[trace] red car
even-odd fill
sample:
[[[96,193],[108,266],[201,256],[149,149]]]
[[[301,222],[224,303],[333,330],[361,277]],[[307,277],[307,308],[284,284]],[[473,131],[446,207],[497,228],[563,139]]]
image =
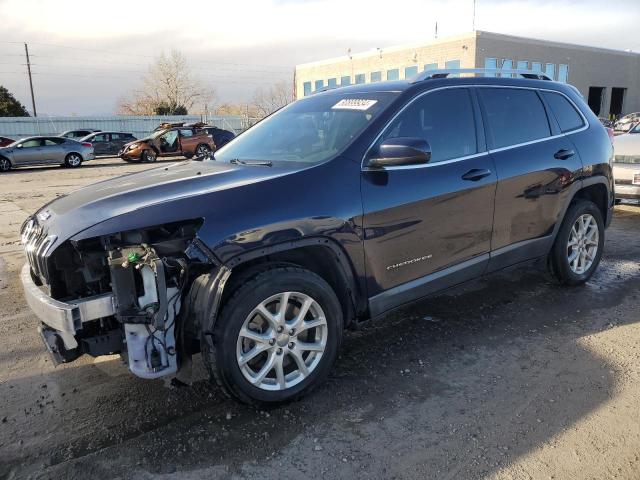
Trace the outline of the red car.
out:
[[[5,147],[14,142],[14,140],[7,137],[4,137],[0,136],[0,148]]]

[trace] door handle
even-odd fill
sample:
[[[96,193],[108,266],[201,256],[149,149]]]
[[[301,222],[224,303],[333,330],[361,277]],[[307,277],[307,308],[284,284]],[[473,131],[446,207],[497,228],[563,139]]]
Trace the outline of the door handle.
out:
[[[560,150],[554,154],[554,158],[561,160],[565,160],[575,155],[575,151],[568,149],[562,149]]]
[[[477,181],[485,177],[489,176],[492,172],[488,169],[472,169],[460,177],[464,180],[473,181]]]

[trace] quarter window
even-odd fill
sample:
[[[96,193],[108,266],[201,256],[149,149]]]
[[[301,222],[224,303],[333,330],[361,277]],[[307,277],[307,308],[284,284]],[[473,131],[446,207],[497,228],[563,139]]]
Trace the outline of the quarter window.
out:
[[[568,132],[582,127],[584,124],[583,120],[575,108],[563,95],[556,93],[544,91],[542,94],[554,115],[559,125],[562,132]]]
[[[430,144],[432,152],[431,163],[443,161],[477,153],[476,131],[472,105],[468,89],[456,88],[426,94],[413,102],[389,125],[382,136],[380,141],[390,138],[405,137],[422,138]]]
[[[549,137],[551,132],[545,110],[540,99],[535,91],[523,89],[495,88],[478,88],[485,111],[486,118],[493,144],[492,148],[500,148]]]

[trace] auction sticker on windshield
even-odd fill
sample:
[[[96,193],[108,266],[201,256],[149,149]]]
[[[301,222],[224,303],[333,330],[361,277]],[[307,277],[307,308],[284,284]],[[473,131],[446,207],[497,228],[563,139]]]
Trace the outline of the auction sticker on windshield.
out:
[[[377,100],[365,99],[342,99],[331,108],[334,109],[339,109],[356,110],[365,111],[377,103]]]

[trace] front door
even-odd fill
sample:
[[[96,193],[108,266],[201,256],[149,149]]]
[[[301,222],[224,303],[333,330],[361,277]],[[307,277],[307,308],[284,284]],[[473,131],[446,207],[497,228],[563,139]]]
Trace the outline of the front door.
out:
[[[22,143],[17,145],[13,152],[13,156],[12,163],[16,166],[38,164],[43,161],[42,144],[42,139],[31,139],[25,141]]]
[[[429,163],[417,166],[387,167],[382,170],[366,170],[362,172],[363,230],[370,306],[373,315],[421,296],[481,274],[487,264],[492,229],[496,176],[492,158],[486,152],[483,133],[478,123],[479,110],[470,90],[466,88],[453,88],[428,92],[412,101],[388,126],[375,144],[392,137],[421,137],[431,145],[432,157]]]
[[[106,155],[110,153],[109,134],[105,133],[101,133],[94,136],[90,141],[93,145],[94,149],[94,153],[97,157],[97,155]]]

